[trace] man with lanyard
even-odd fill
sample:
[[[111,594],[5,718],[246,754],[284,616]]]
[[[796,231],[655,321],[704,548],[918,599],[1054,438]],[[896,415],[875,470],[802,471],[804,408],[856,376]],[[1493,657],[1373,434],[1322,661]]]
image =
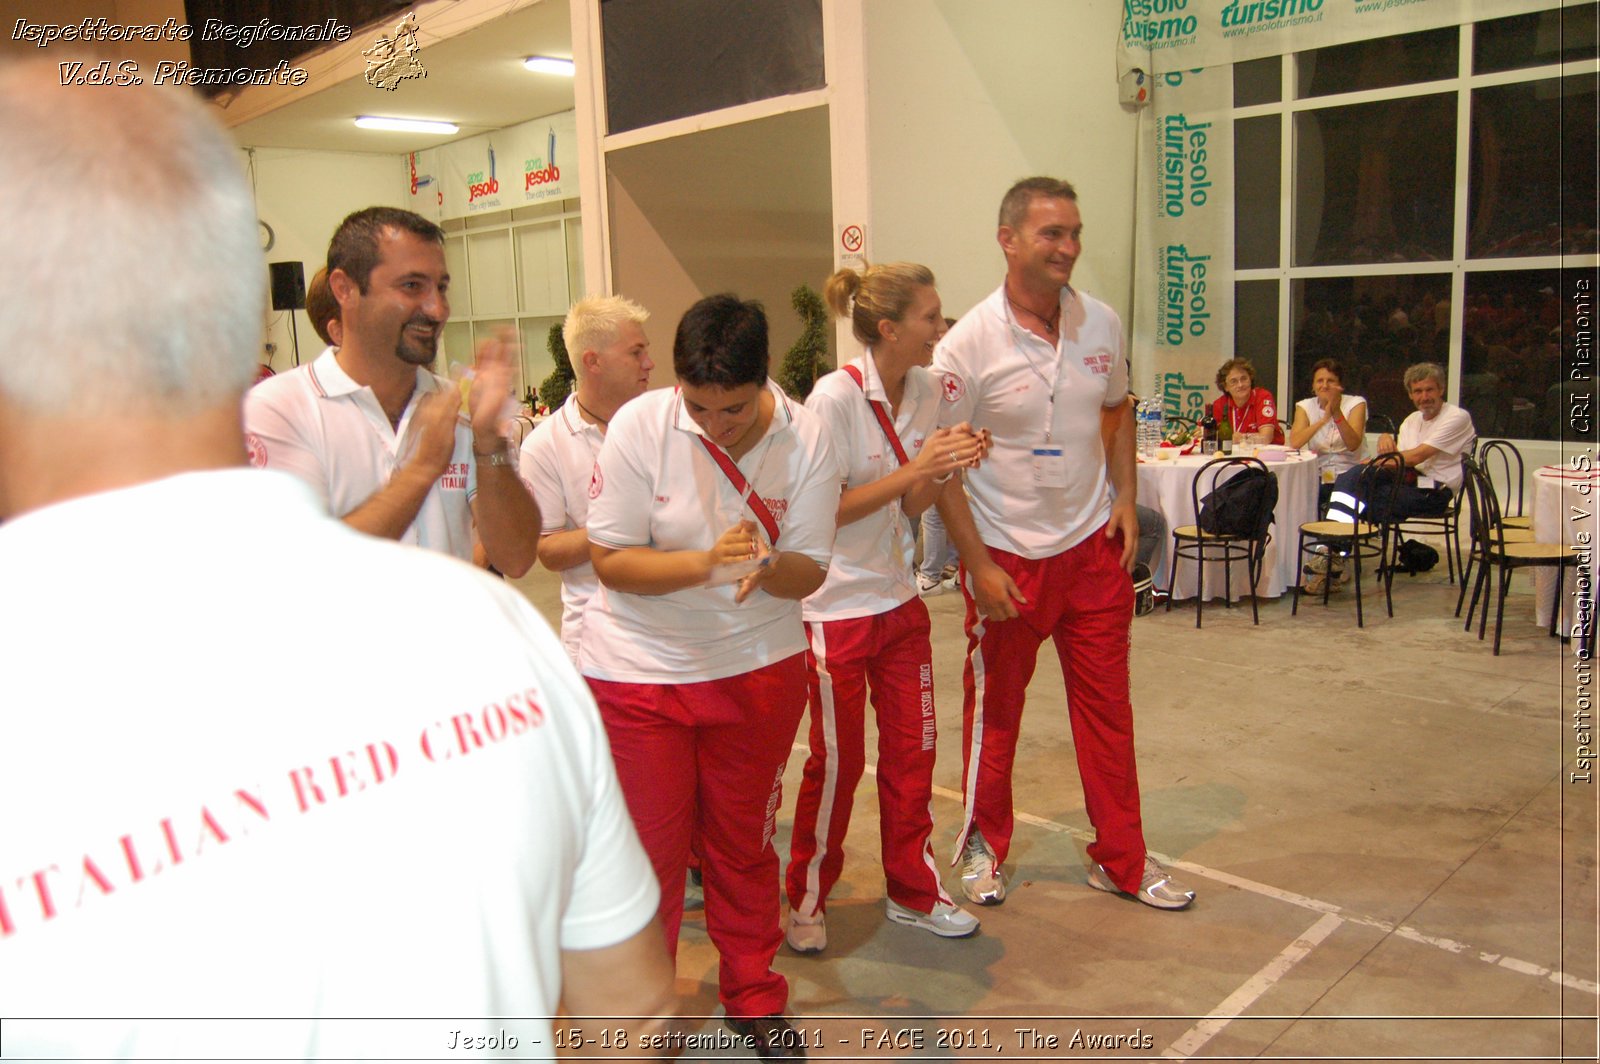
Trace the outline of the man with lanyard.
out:
[[[532,488],[543,523],[537,557],[546,568],[561,575],[563,610],[561,628],[563,646],[573,661],[577,660],[584,607],[598,586],[591,560],[586,526],[591,487],[599,450],[611,418],[622,405],[647,390],[653,365],[643,327],[649,312],[636,303],[618,296],[592,296],[579,301],[568,313],[562,333],[576,378],[576,387],[565,403],[531,433],[521,447],[520,472]]]
[[[307,366],[271,378],[248,394],[244,408],[251,464],[290,472],[310,484],[333,515],[360,531],[441,551],[471,562],[475,526],[489,563],[506,576],[522,576],[535,561],[539,522],[534,500],[519,476],[500,426],[513,375],[514,340],[492,339],[480,343],[462,418],[459,386],[428,371],[450,312],[442,229],[418,215],[397,208],[372,207],[347,216],[336,231],[328,251],[328,284],[338,305],[343,342]]]
[[[933,369],[941,376],[945,426],[966,421],[993,434],[988,462],[947,487],[938,504],[962,558],[968,652],[964,678],[964,823],[956,841],[966,897],[979,904],[1000,904],[1006,895],[1001,869],[1013,831],[1011,774],[1025,695],[1043,638],[1053,637],[1065,678],[1068,712],[1089,818],[1096,831],[1088,883],[1099,890],[1127,893],[1159,909],[1182,909],[1193,901],[1146,852],[1141,823],[1129,691],[1129,639],[1134,597],[1129,575],[1137,540],[1134,430],[1120,320],[1107,305],[1069,286],[1083,230],[1073,187],[1066,182],[1037,176],[1015,184],[1000,204],[998,239],[1008,264],[1004,284],[957,323],[937,348]]]

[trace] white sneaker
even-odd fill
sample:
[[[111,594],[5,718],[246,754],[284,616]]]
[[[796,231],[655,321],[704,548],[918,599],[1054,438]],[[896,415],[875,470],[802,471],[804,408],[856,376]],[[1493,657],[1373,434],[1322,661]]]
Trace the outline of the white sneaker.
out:
[[[1003,903],[1005,896],[1005,885],[993,852],[975,826],[969,833],[962,852],[962,889],[966,897],[976,905],[997,905]]]
[[[942,578],[930,578],[919,572],[916,577],[916,581],[919,595],[923,597],[932,597],[943,593],[946,588]]]
[[[890,921],[927,930],[938,936],[950,938],[960,938],[972,935],[979,929],[980,923],[978,919],[958,906],[938,901],[931,913],[923,913],[901,905],[890,899],[886,899],[886,916]]]
[[[819,912],[810,917],[791,911],[786,939],[791,949],[800,954],[814,954],[822,952],[826,948],[827,938],[823,913]]]
[[[1168,872],[1153,858],[1147,854],[1142,879],[1138,891],[1130,895],[1145,904],[1164,910],[1181,910],[1192,904],[1196,896],[1194,891],[1185,889],[1173,882]],[[1088,885],[1102,891],[1120,894],[1126,893],[1114,884],[1102,865],[1097,863],[1091,869],[1088,876]]]

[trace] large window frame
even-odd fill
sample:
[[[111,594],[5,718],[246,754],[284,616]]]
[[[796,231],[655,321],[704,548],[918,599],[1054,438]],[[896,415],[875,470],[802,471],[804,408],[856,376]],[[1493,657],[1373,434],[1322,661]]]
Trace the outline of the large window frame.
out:
[[[1447,365],[1449,401],[1460,404],[1467,288],[1472,275],[1516,271],[1595,269],[1600,266],[1600,254],[1555,254],[1486,258],[1469,258],[1468,249],[1472,141],[1471,112],[1475,91],[1486,88],[1600,74],[1600,58],[1558,62],[1485,73],[1473,73],[1475,24],[1460,25],[1455,75],[1442,79],[1320,96],[1300,96],[1297,74],[1301,52],[1279,56],[1279,100],[1230,108],[1231,121],[1276,116],[1279,122],[1279,203],[1277,264],[1269,266],[1234,269],[1234,282],[1272,281],[1277,283],[1277,391],[1287,411],[1304,396],[1291,393],[1294,385],[1295,282],[1327,278],[1398,277],[1435,275],[1448,280],[1450,305]],[[1449,258],[1340,265],[1303,266],[1295,265],[1297,117],[1305,113],[1360,104],[1388,102],[1441,93],[1454,93],[1456,130],[1451,251]],[[1551,4],[1550,11],[1567,5]]]
[[[577,198],[551,204],[518,208],[489,215],[444,221],[446,258],[451,275],[451,317],[445,328],[442,356],[435,372],[448,373],[450,363],[470,365],[478,343],[495,335],[501,327],[509,325],[516,331],[521,345],[514,392],[520,398],[540,384],[554,368],[546,347],[550,326],[562,323],[569,307],[584,296],[582,224]],[[526,236],[559,236],[561,274],[534,268],[519,251]],[[507,254],[498,262],[472,250],[504,237]],[[540,306],[530,296],[530,288],[543,283],[551,294]],[[488,303],[492,293],[510,293],[510,302]]]

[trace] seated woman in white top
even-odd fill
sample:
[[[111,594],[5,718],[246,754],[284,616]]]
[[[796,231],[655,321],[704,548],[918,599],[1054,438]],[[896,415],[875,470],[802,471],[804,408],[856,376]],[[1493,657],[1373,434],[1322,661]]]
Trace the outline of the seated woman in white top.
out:
[[[1363,397],[1344,395],[1342,388],[1342,366],[1333,358],[1323,358],[1313,364],[1313,396],[1297,402],[1288,442],[1291,447],[1307,448],[1317,455],[1320,475],[1319,512],[1325,508],[1332,483],[1339,473],[1358,464],[1363,454],[1367,404]]]

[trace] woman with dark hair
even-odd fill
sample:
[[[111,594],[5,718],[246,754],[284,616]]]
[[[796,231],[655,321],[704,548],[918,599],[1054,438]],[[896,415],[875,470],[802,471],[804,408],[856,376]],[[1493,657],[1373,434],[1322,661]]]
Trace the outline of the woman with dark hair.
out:
[[[1326,513],[1339,474],[1358,465],[1362,456],[1368,408],[1364,397],[1344,394],[1342,390],[1343,370],[1339,361],[1324,357],[1313,364],[1312,397],[1297,402],[1289,437],[1290,446],[1309,449],[1318,456],[1319,483],[1318,514]],[[1340,589],[1343,572],[1343,560],[1320,548],[1310,564],[1310,578],[1303,580],[1303,589],[1310,594],[1322,594],[1325,581],[1332,579],[1334,591]]]
[[[1288,443],[1295,448],[1306,448],[1317,454],[1322,483],[1329,488],[1339,473],[1358,464],[1364,445],[1364,437],[1368,402],[1361,396],[1345,395],[1342,390],[1343,370],[1337,359],[1325,358],[1313,363],[1312,396],[1297,403]]]
[[[1270,390],[1256,386],[1255,368],[1249,360],[1241,358],[1227,360],[1216,373],[1216,385],[1223,394],[1213,401],[1213,414],[1219,424],[1229,423],[1234,441],[1263,444],[1284,442],[1281,429],[1276,419],[1276,407]]]
[[[978,464],[985,444],[966,424],[938,429],[941,383],[925,368],[946,329],[932,272],[913,263],[892,263],[836,272],[825,285],[825,299],[835,313],[848,319],[867,353],[817,381],[806,406],[824,421],[847,475],[839,509],[839,529],[826,582],[802,604],[809,646],[810,748],[795,815],[786,885],[791,909],[787,940],[796,953],[816,953],[827,947],[824,919],[828,895],[843,871],[843,844],[865,759],[865,715],[869,686],[877,724],[881,859],[887,886],[886,918],[945,937],[964,937],[978,930],[979,920],[954,904],[942,886],[930,845],[935,738],[929,614],[912,579],[913,525],[958,470]]]
[[[780,943],[779,861],[771,842],[783,772],[805,703],[805,637],[799,601],[823,584],[833,542],[842,475],[821,423],[768,380],[767,323],[759,305],[721,294],[701,300],[681,319],[673,347],[678,389],[650,391],[622,407],[610,423],[592,478],[587,529],[599,588],[585,611],[578,662],[599,703],[624,796],[662,888],[661,916],[670,949],[677,945],[691,835],[701,858],[707,932],[721,955],[719,995],[730,1027],[751,1039],[764,1060],[804,1056],[800,1038],[783,1017],[788,983],[770,967]]]

